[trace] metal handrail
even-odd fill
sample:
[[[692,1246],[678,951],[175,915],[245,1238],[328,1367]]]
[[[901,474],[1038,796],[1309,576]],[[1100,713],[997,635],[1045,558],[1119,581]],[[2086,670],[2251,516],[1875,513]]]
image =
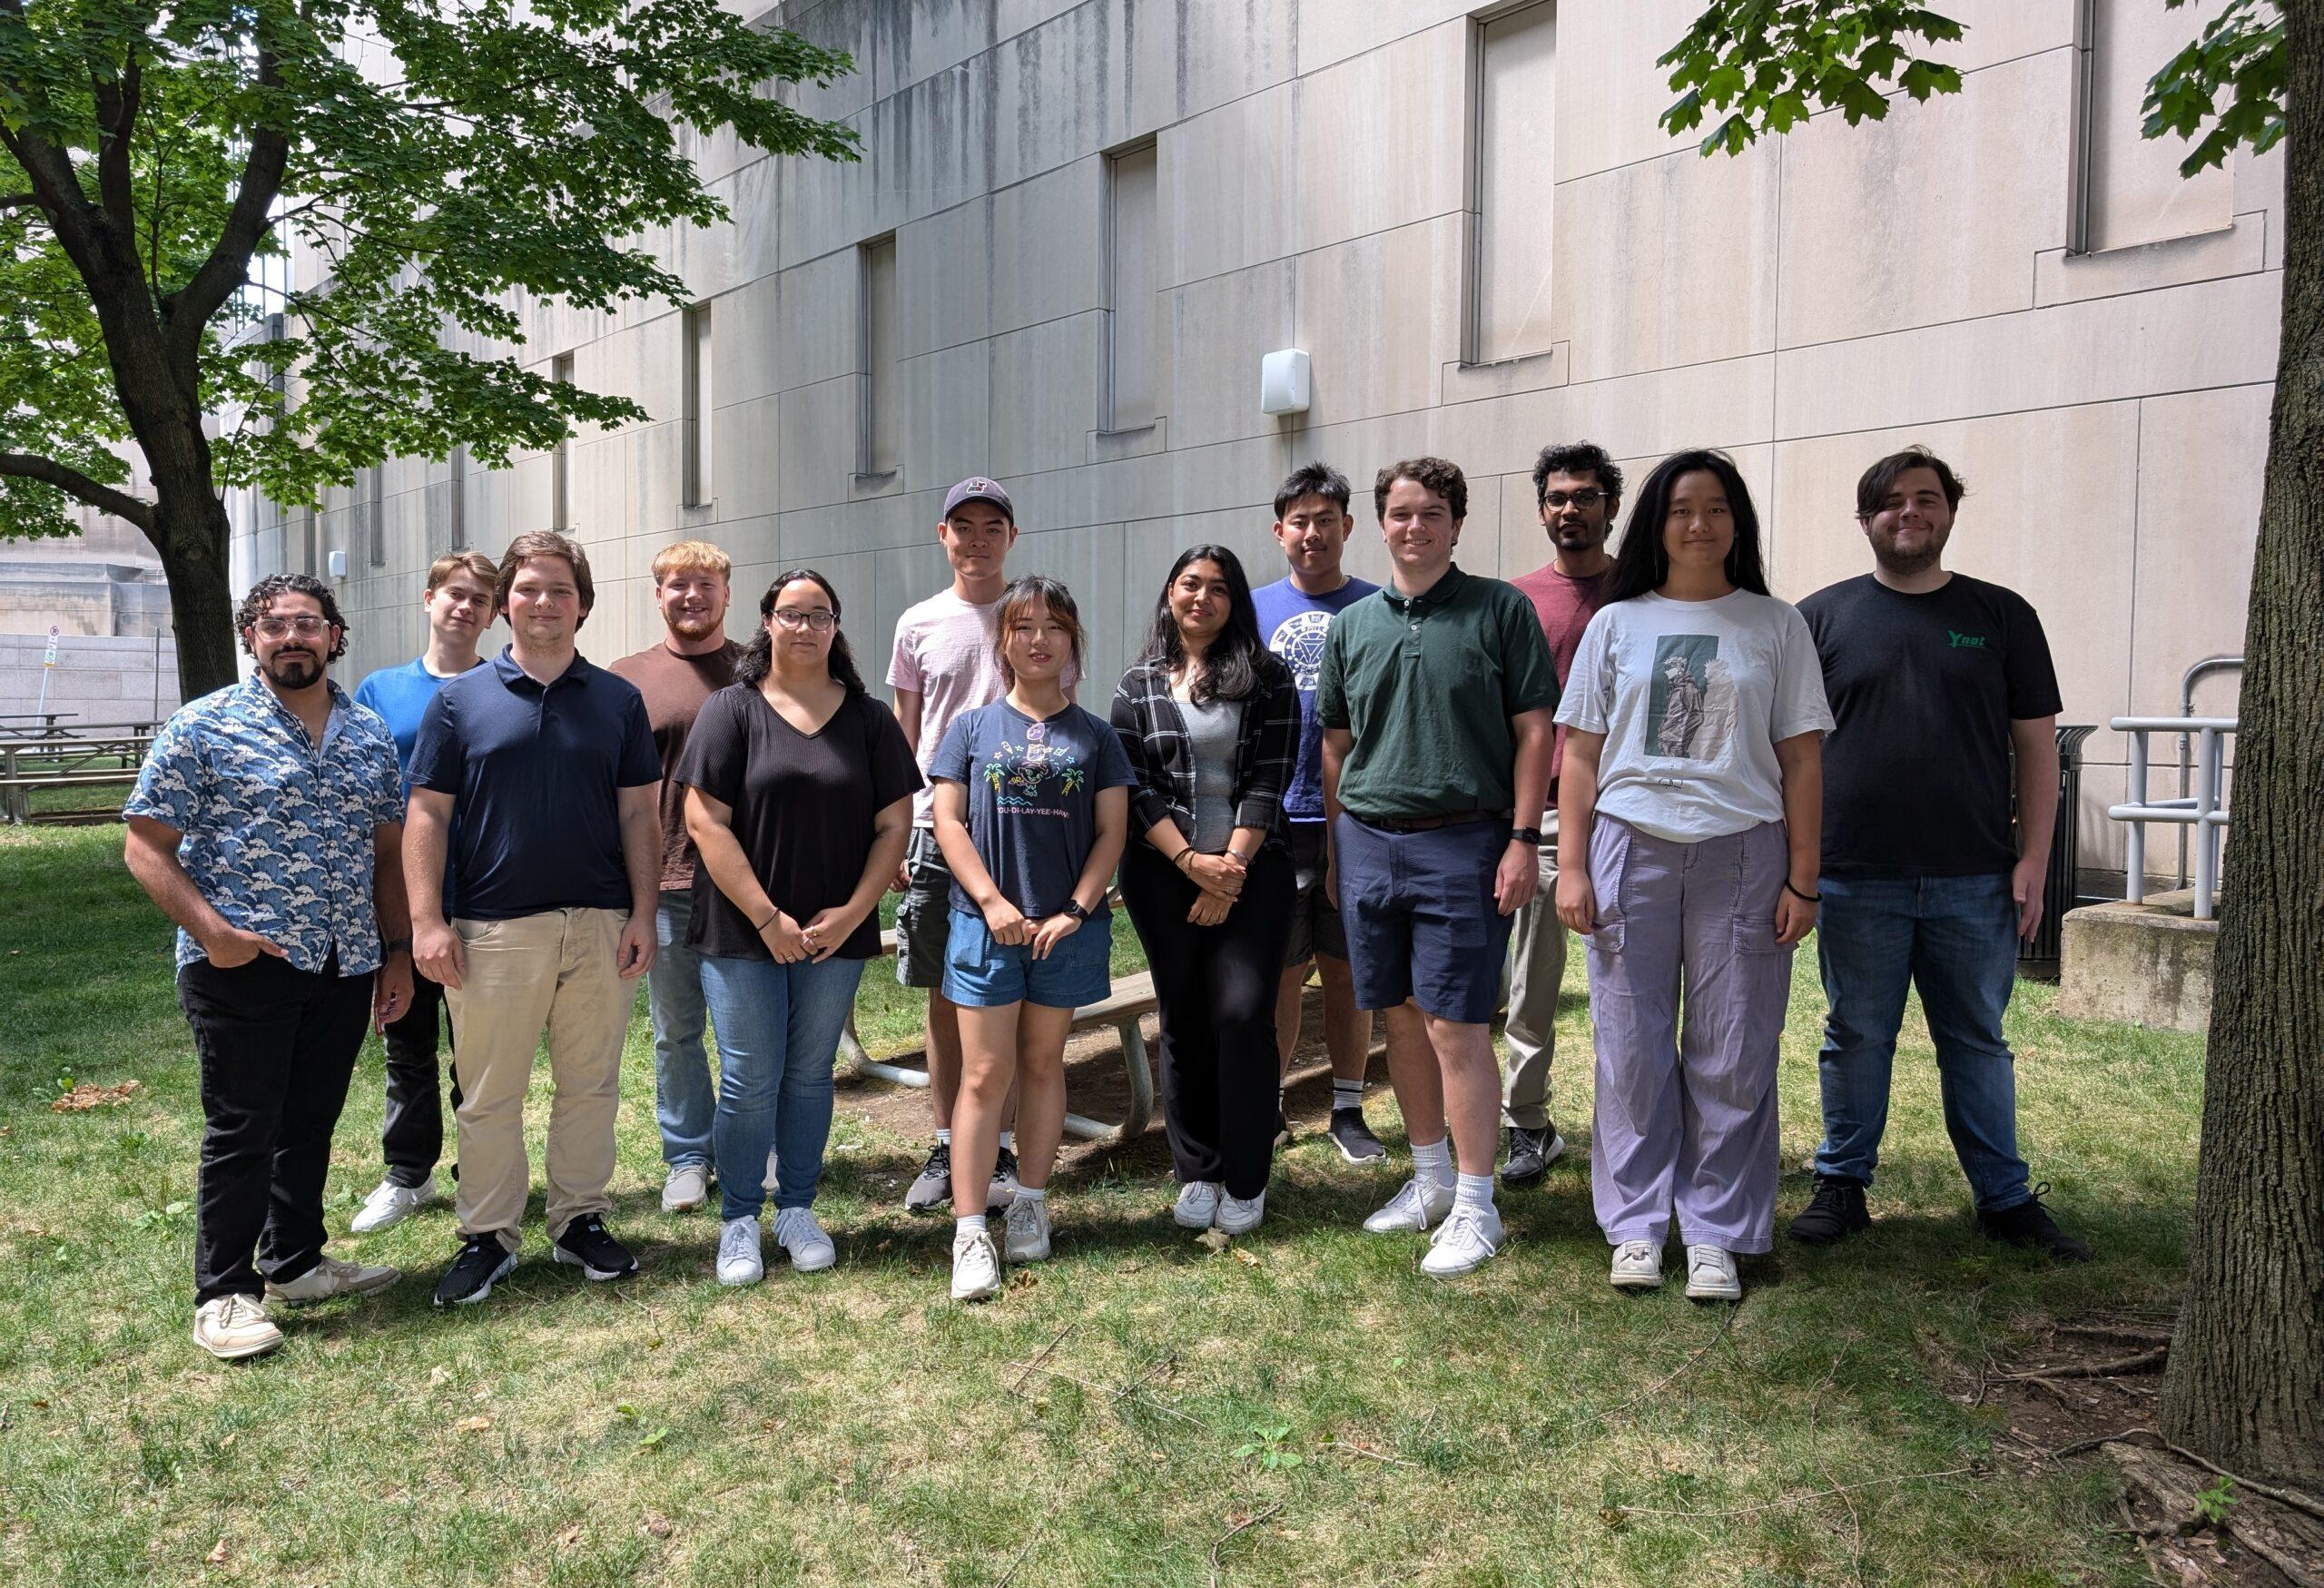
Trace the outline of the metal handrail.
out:
[[[2242,656],[2223,654],[2204,657],[2191,665],[2182,676],[2180,705],[2181,716],[2192,716],[2194,690],[2199,682],[2210,674],[2232,668],[2240,672],[2245,665]],[[2179,795],[2182,800],[2191,796],[2192,738],[2187,734],[2180,734],[2178,743],[2180,760]],[[2183,830],[2178,834],[2176,885],[2184,888],[2188,882],[2188,857],[2187,833]]]
[[[2144,902],[2146,824],[2159,822],[2194,829],[2194,917],[2201,921],[2212,920],[2217,889],[2220,833],[2231,819],[2224,799],[2225,742],[2238,728],[2237,717],[2179,717],[2119,716],[2110,719],[2112,729],[2132,735],[2128,802],[2108,807],[2108,817],[2126,824],[2126,899],[2133,903]],[[2149,799],[2149,734],[2191,735],[2195,745],[2193,793],[2181,798]]]

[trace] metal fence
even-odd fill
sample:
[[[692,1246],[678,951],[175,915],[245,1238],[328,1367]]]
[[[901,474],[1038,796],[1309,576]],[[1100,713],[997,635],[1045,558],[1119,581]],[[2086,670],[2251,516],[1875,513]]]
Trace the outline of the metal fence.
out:
[[[2227,739],[2239,728],[2237,717],[2119,717],[2111,718],[2111,727],[2132,737],[2128,802],[2108,807],[2109,818],[2126,824],[2126,900],[2142,902],[2145,894],[2147,824],[2160,823],[2191,829],[2195,920],[2212,920],[2216,902],[2221,834],[2230,819],[2224,790]],[[2194,742],[2191,791],[2183,796],[2157,800],[2148,797],[2150,758],[2148,736],[2153,734],[2191,736]]]

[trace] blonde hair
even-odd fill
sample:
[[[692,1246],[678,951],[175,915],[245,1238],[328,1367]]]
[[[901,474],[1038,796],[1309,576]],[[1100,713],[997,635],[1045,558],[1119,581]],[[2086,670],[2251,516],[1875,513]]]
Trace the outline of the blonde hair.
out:
[[[699,540],[686,540],[668,546],[656,554],[651,563],[652,577],[657,587],[674,574],[683,571],[699,571],[710,573],[723,579],[731,579],[733,562],[729,555],[714,544]]]
[[[470,549],[447,552],[435,559],[428,570],[425,588],[429,594],[438,588],[456,573],[465,571],[488,588],[497,588],[499,570],[494,561],[481,551]]]

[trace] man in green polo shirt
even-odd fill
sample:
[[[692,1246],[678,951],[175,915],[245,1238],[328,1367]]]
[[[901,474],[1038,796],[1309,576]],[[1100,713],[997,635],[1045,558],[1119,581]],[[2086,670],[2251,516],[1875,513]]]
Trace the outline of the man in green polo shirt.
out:
[[[1327,636],[1316,698],[1333,855],[1326,884],[1343,912],[1357,1007],[1385,1011],[1392,1028],[1391,1078],[1413,1146],[1414,1175],[1364,1226],[1375,1233],[1436,1229],[1422,1269],[1440,1277],[1471,1271],[1495,1254],[1503,1238],[1492,1183],[1500,1106],[1500,1074],[1490,1031],[1513,913],[1535,893],[1540,833],[1529,824],[1546,805],[1559,691],[1552,660],[1531,601],[1511,584],[1464,573],[1452,563],[1468,504],[1462,470],[1443,459],[1418,458],[1381,469],[1374,485],[1375,510],[1393,565],[1392,583],[1335,616]]]

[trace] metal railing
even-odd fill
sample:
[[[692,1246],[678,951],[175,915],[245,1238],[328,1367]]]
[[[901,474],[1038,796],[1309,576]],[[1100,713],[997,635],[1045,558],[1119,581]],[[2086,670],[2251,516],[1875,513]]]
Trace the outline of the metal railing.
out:
[[[2221,833],[2230,819],[2224,796],[2226,740],[2239,727],[2236,717],[2188,717],[2118,716],[2110,720],[2112,729],[2131,735],[2131,757],[2127,803],[2108,807],[2109,818],[2126,824],[2126,900],[2133,903],[2144,901],[2146,824],[2161,823],[2192,828],[2194,914],[2196,920],[2212,920],[2217,892]],[[2191,735],[2194,741],[2194,780],[2189,795],[2158,801],[2148,798],[2149,734]]]

